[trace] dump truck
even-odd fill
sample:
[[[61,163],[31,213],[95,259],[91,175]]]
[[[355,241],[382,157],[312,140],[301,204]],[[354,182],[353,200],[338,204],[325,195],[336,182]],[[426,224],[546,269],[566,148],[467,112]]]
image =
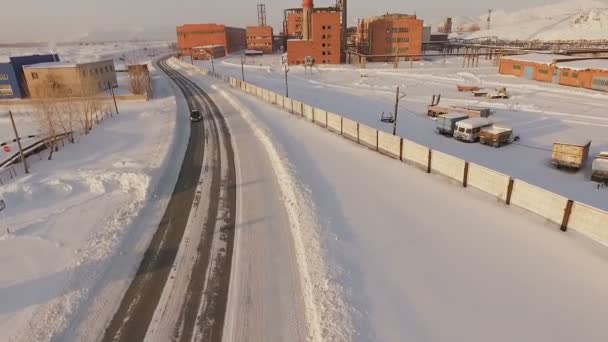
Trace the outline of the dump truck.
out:
[[[601,152],[595,159],[592,165],[592,171],[591,180],[596,182],[608,184],[608,152]]]
[[[514,134],[512,128],[505,125],[499,124],[494,124],[487,127],[482,128],[480,132],[480,143],[486,145],[490,145],[496,147],[498,147],[509,144],[516,140],[517,138]]]
[[[468,114],[456,113],[452,113],[450,114],[446,114],[438,116],[436,123],[436,133],[447,136],[453,136],[457,121],[458,122],[469,118]]]
[[[583,141],[567,141],[557,142],[553,144],[552,155],[552,162],[557,168],[563,167],[575,169],[579,169],[586,164],[591,144],[591,141],[585,140]]]

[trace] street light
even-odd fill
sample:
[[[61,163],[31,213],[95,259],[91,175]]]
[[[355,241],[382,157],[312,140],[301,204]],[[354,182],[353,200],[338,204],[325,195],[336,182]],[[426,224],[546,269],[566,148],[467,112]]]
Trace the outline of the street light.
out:
[[[245,81],[244,74],[244,67],[245,59],[245,55],[242,55],[241,58],[241,67],[242,75],[242,79],[243,83]]]
[[[290,71],[288,65],[289,64],[285,64],[284,67],[285,77],[285,81],[286,97],[289,98],[288,78],[288,72]]]

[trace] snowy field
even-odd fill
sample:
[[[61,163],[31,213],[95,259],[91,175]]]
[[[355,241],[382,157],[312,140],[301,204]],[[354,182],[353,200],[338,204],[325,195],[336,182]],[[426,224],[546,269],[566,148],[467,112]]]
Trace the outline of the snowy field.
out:
[[[500,75],[490,61],[480,60],[480,68],[462,68],[462,58],[445,59],[436,57],[428,61],[416,62],[411,70],[408,62],[402,62],[398,71],[391,64],[379,63],[369,64],[367,70],[357,69],[351,66],[330,66],[314,69],[312,75],[306,75],[302,67],[292,67],[289,73],[289,95],[308,104],[336,113],[387,132],[392,131],[392,125],[380,122],[381,112],[393,112],[396,85],[407,95],[400,103],[398,126],[398,135],[432,148],[496,170],[570,198],[603,209],[608,209],[608,190],[596,188],[596,184],[589,181],[592,159],[577,173],[557,170],[551,164],[551,150],[553,142],[572,139],[592,139],[591,156],[608,149],[608,114],[605,109],[608,104],[608,94],[527,80],[515,77]],[[435,134],[435,122],[426,116],[426,108],[434,94],[442,94],[441,104],[462,106],[471,105],[488,107],[495,111],[494,121],[512,126],[521,139],[518,143],[497,149],[477,144],[466,144]],[[280,94],[284,93],[285,83],[280,54],[246,59],[245,81],[276,91]],[[479,85],[489,90],[505,85],[512,98],[507,100],[491,100],[476,98],[469,93],[459,93],[455,87],[460,84]],[[240,56],[230,56],[214,62],[216,71],[240,79],[241,75]],[[200,65],[211,69],[209,61],[195,61]]]
[[[29,159],[32,171],[30,175],[23,175],[19,164],[15,167],[20,173],[18,178],[0,187],[0,197],[5,200],[7,207],[0,217],[0,258],[2,265],[0,275],[0,341],[24,341],[75,340],[84,328],[89,336],[100,335],[115,309],[160,219],[175,183],[179,169],[173,166],[183,159],[189,128],[188,116],[176,117],[176,111],[186,108],[182,99],[177,102],[167,78],[154,70],[156,98],[149,102],[129,102],[120,104],[121,114],[112,118],[108,117],[87,136],[79,135],[75,145],[68,144],[56,153],[51,161],[46,160],[47,152]],[[17,123],[24,127],[34,127],[33,119],[17,110]],[[2,135],[6,133],[6,118],[2,116]]]
[[[277,244],[281,242],[277,234],[257,222],[274,222],[279,212],[268,217],[263,211],[239,219],[236,227],[243,225],[235,243],[238,248],[233,273],[238,275],[231,286],[244,292],[233,293],[227,314],[236,334],[254,330],[256,326],[270,327],[264,341],[283,341],[272,337],[278,328],[290,324],[294,314],[288,309],[278,322],[272,314],[259,314],[283,308],[276,291],[256,290],[274,285],[265,274],[269,264],[281,260],[280,265],[290,264],[295,257],[309,259],[308,268],[299,270],[311,276],[313,284],[324,284],[313,292],[312,302],[323,301],[329,293],[339,302],[344,298],[351,321],[340,316],[341,305],[328,311],[321,304],[317,310],[318,318],[324,325],[322,338],[313,335],[308,341],[332,340],[326,336],[341,330],[345,341],[604,341],[608,337],[602,317],[608,313],[606,289],[608,278],[601,272],[607,265],[608,255],[605,248],[573,231],[564,233],[535,216],[513,207],[508,207],[474,190],[464,190],[437,176],[429,175],[397,161],[380,155],[208,77],[183,69],[215,98],[225,98],[248,123],[260,141],[271,140],[273,148],[267,150],[273,166],[263,179],[245,178],[244,190],[266,180],[273,171],[284,169],[289,173],[278,178],[279,184],[290,178],[290,189],[301,196],[295,207],[305,220],[311,207],[315,224],[302,226],[321,243],[322,262],[310,262],[319,256],[309,250],[294,256],[273,248],[270,257],[266,248],[247,244],[259,240]],[[265,156],[245,154],[245,160],[252,159],[266,164]],[[329,273],[324,280],[319,268],[323,264],[329,265]],[[230,124],[237,122],[234,112],[227,111]],[[295,202],[285,201],[287,211]],[[238,250],[248,252],[239,259]],[[260,144],[252,140],[247,146]]]

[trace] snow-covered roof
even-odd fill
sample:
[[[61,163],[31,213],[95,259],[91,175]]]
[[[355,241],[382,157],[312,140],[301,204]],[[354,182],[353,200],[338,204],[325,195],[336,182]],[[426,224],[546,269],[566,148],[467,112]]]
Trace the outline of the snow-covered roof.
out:
[[[588,139],[582,138],[563,138],[555,142],[555,144],[571,145],[576,146],[586,146],[586,145],[591,143],[592,142]]]
[[[480,117],[476,117],[457,122],[456,124],[458,127],[469,128],[473,128],[487,126],[492,124],[492,120],[485,118]]]
[[[510,131],[512,131],[513,130],[509,127],[501,125],[495,124],[494,125],[481,129],[484,131],[488,132],[492,134],[498,134]]]
[[[0,56],[0,63],[10,63],[10,57],[6,56]]]
[[[581,60],[557,63],[558,67],[566,68],[574,70],[586,70],[590,69],[595,70],[604,70],[608,71],[608,59],[588,59],[584,60]]]
[[[571,58],[571,56],[555,54],[535,53],[531,53],[529,54],[506,56],[500,57],[503,59],[518,61],[525,62],[529,62],[545,64],[549,64],[553,63],[556,59]]]
[[[76,63],[66,62],[46,62],[44,63],[39,63],[30,65],[26,65],[22,67],[24,68],[73,68],[77,66],[77,64]]]

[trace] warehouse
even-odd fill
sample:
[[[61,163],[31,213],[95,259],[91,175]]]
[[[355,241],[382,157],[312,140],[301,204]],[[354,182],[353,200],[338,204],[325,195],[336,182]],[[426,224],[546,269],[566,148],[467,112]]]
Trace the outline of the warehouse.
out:
[[[247,44],[246,34],[246,30],[241,28],[228,27],[224,25],[216,24],[188,24],[176,27],[179,52],[181,56],[193,56],[193,48],[201,46],[207,46],[220,45],[224,47],[225,55],[245,49]]]
[[[270,26],[249,26],[246,28],[247,42],[247,50],[253,50],[260,51],[266,54],[271,54],[273,51],[273,28]]]
[[[364,19],[359,22],[357,35],[359,44],[358,49],[360,53],[368,55],[379,56],[370,58],[373,61],[383,61],[387,60],[387,56],[403,56],[412,55],[417,61],[422,53],[422,46],[424,31],[424,22],[415,15],[401,14],[388,14],[378,17],[371,17]]]
[[[335,8],[323,8],[315,9],[312,0],[303,0],[303,6],[302,13],[298,13],[288,17],[295,22],[301,22],[301,32],[297,24],[293,23],[288,23],[287,27],[293,27],[296,31],[300,33],[299,39],[289,39],[287,43],[288,64],[293,65],[304,64],[309,56],[315,64],[340,64],[341,56],[341,12]],[[302,20],[297,20],[299,16]]]
[[[604,91],[608,91],[608,59],[588,59],[573,56],[554,54],[534,53],[530,54],[511,56],[503,56],[500,60],[499,74],[512,75],[532,80],[564,85]]]
[[[48,63],[41,63],[23,66],[23,70],[31,98],[51,97],[84,96],[96,94],[111,87],[117,87],[118,84],[113,60],[100,61],[85,63],[52,62]]]
[[[29,64],[57,61],[59,61],[58,55],[34,55],[4,58],[0,57],[0,99],[19,98],[27,97],[28,93],[22,67]]]

